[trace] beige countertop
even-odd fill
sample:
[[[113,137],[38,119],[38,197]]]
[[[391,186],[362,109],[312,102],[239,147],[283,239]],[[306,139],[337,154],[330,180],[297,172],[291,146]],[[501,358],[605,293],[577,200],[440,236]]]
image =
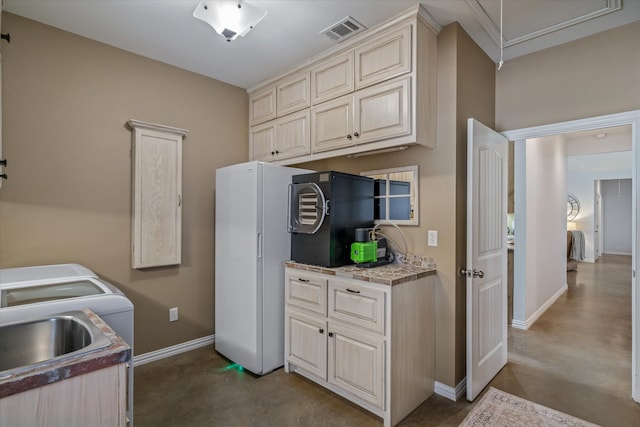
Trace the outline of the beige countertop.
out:
[[[77,376],[122,363],[130,361],[132,356],[130,346],[119,336],[98,316],[88,309],[82,310],[89,316],[93,323],[101,329],[111,342],[110,346],[91,352],[83,353],[67,358],[38,363],[27,367],[10,370],[0,373],[0,398],[2,398]]]
[[[315,272],[332,275],[339,277],[358,280],[386,285],[394,285],[405,282],[410,281],[436,273],[436,267],[425,267],[408,264],[393,263],[382,266],[370,268],[363,268],[353,265],[332,268],[303,264],[291,261],[285,263],[285,267],[296,269]]]

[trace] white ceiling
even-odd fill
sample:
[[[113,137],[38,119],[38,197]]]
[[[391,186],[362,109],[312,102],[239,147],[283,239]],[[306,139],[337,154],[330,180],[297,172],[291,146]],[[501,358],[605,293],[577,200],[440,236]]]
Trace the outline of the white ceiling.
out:
[[[367,27],[371,27],[415,5],[416,0],[247,0],[267,11],[267,16],[247,35],[230,42],[218,35],[205,23],[192,17],[199,0],[4,0],[3,10],[141,55],[241,87],[247,88],[288,69],[294,65],[335,45],[334,41],[318,33],[344,17],[351,16]],[[503,0],[503,56],[505,61],[529,53],[632,22],[640,20],[640,0]],[[441,27],[457,20],[496,64],[500,59],[500,0],[420,0],[421,4]]]

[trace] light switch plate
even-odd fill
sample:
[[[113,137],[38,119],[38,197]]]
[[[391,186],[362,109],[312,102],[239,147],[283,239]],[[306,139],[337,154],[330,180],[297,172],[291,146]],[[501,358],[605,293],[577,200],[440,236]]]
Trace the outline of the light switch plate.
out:
[[[428,230],[428,246],[437,247],[438,245],[438,234],[437,230]]]

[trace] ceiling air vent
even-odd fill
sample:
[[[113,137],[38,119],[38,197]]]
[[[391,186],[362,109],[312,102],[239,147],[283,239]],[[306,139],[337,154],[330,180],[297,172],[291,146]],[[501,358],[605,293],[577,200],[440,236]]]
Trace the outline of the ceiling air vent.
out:
[[[321,31],[320,34],[323,34],[335,41],[341,41],[365,29],[365,27],[353,18],[349,16],[345,18]]]

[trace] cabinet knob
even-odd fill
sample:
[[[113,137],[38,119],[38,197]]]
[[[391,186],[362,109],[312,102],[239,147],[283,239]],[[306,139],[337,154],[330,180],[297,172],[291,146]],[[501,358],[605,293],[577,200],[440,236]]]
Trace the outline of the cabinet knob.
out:
[[[323,334],[324,333],[324,329],[322,328],[320,328],[319,331],[320,334]]]
[[[333,332],[329,332],[328,335],[329,337],[333,337],[334,336]]]
[[[277,154],[279,154],[279,151],[277,150],[274,152]]]
[[[274,155],[275,155],[275,151],[272,151],[271,154]]]
[[[347,137],[348,140],[351,140],[352,138],[351,134],[348,134]]]
[[[360,136],[358,132],[355,132],[354,135],[356,138]]]

